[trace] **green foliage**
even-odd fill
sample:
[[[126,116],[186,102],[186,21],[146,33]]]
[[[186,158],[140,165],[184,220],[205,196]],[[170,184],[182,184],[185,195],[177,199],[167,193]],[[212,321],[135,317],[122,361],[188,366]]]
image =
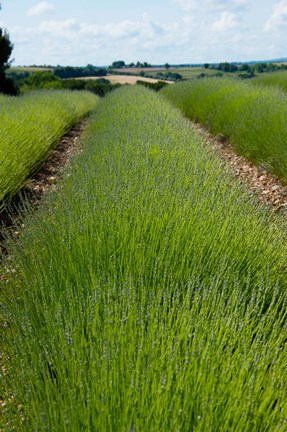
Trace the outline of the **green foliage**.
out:
[[[76,122],[82,117],[93,109],[97,102],[96,98],[89,93],[74,93],[66,91],[52,92],[45,91],[32,93],[18,98],[5,97],[0,100],[0,134],[1,138],[0,155],[0,171],[1,175],[0,190],[0,208],[21,188],[27,179],[42,163],[63,134]]]
[[[92,77],[99,76],[105,76],[107,73],[106,69],[96,67],[91,65],[87,65],[86,67],[74,67],[70,66],[62,67],[60,66],[53,69],[53,72],[55,76],[63,79],[74,78]]]
[[[213,134],[222,134],[234,145],[238,152],[251,160],[255,163],[263,166],[287,182],[286,142],[287,138],[287,95],[278,89],[259,86],[254,86],[248,82],[224,78],[212,78],[200,80],[194,80],[177,84],[163,89],[163,94],[177,106],[181,108],[184,114],[208,127]]]
[[[120,60],[118,61],[114,61],[110,67],[110,68],[119,69],[124,68],[126,66],[124,61]]]
[[[10,40],[8,33],[1,28],[0,29],[0,93],[3,93],[11,95],[17,95],[17,89],[14,85],[13,81],[9,78],[6,77],[5,72],[10,66],[9,60],[13,49],[13,45]]]
[[[98,80],[90,80],[86,82],[85,89],[94,93],[102,97],[106,95],[109,92],[121,86],[119,85],[121,84],[112,84],[107,80],[98,82]]]
[[[1,28],[0,29],[0,72],[2,72],[10,66],[9,61],[13,48],[13,46],[10,40],[9,35],[8,33]]]
[[[207,77],[206,76],[206,74],[204,73],[202,73],[198,75],[197,78],[200,79]]]
[[[251,77],[256,74],[260,74],[264,72],[270,72],[278,70],[286,69],[287,65],[279,65],[275,63],[271,63],[261,62],[249,64],[239,64],[239,65],[232,63],[225,62],[220,64],[217,66],[213,66],[214,69],[220,70],[226,73],[231,73],[244,72],[244,74],[241,74],[241,77]]]
[[[239,66],[238,69],[239,72],[237,76],[241,79],[249,79],[254,77],[255,76],[254,69],[255,68],[250,65],[246,64],[243,64]]]
[[[259,63],[256,63],[251,66],[252,69],[255,74],[259,73],[259,74],[267,72],[267,73],[275,71],[284,70],[286,70],[287,68],[287,64],[281,64],[281,65],[274,63],[270,63],[263,62]]]
[[[86,90],[98,95],[102,97],[107,93],[112,90],[118,87],[120,85],[112,85],[108,80],[104,78],[100,78],[96,80],[78,79],[67,79],[63,80],[56,76],[50,71],[42,71],[38,72],[30,73],[27,78],[25,78],[22,80],[18,81],[21,93],[26,93],[32,90],[41,89],[58,89],[81,90]]]
[[[48,71],[43,71],[39,72],[34,72],[30,74],[22,80],[17,83],[20,88],[22,93],[33,90],[40,89],[59,89],[63,88],[61,80],[58,77],[54,76],[52,72]]]
[[[254,77],[255,76],[253,70],[250,71],[252,72],[244,72],[240,73],[237,75],[239,79],[250,79]]]
[[[162,97],[140,86],[122,88],[104,98],[98,106],[86,132],[83,153],[74,161],[68,176],[58,190],[29,221],[17,244],[10,244],[9,281],[2,284],[0,292],[5,327],[1,351],[3,370],[1,395],[6,401],[2,417],[3,428],[10,430],[153,432],[164,431],[284,431],[287,411],[286,362],[286,242],[284,230],[251,202],[247,192],[236,184],[190,124]]]
[[[157,91],[161,90],[161,89],[167,85],[168,85],[168,83],[164,81],[159,81],[154,83],[145,81],[138,80],[136,83],[137,84],[142,85],[149,88],[154,90]]]
[[[14,80],[6,76],[4,72],[3,74],[0,74],[0,93],[1,93],[12,96],[17,96],[19,92],[17,87],[14,82]]]
[[[6,76],[10,78],[16,83],[28,77],[32,73],[28,71],[20,71],[12,69],[10,69],[6,72]]]
[[[239,66],[239,70],[243,72],[248,72],[250,73],[252,69],[251,70],[251,66],[247,64],[242,64]]]
[[[220,63],[217,68],[217,69],[222,71],[225,72],[229,72],[231,73],[236,72],[238,71],[238,67],[234,64],[226,62],[222,63]]]
[[[109,67],[109,69],[123,69],[127,67],[132,68],[148,68],[152,67],[151,64],[150,64],[146,62],[141,62],[137,61],[136,64],[133,62],[128,65],[126,65],[124,61],[120,60],[116,61],[114,61]]]
[[[146,62],[143,62],[137,61],[134,67],[137,68],[148,68],[152,67],[152,65]]]
[[[176,72],[173,72],[169,71],[167,72],[156,72],[155,74],[151,73],[148,74],[148,76],[160,79],[163,79],[175,81],[182,79],[182,75]]]
[[[103,97],[109,92],[119,87],[121,85],[119,84],[111,84],[110,81],[104,78],[99,78],[101,79],[93,80],[88,80],[72,79],[63,81],[62,84],[63,88],[74,90],[86,90],[98,95],[98,96]]]
[[[267,86],[276,87],[286,92],[287,92],[287,71],[281,71],[277,72],[273,72],[268,74],[262,74],[254,79],[252,80],[252,84],[258,84],[263,86]]]

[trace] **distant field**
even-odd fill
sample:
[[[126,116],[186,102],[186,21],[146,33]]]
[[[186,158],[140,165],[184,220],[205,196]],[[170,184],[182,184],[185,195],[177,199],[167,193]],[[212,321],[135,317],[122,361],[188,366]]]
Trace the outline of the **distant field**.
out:
[[[48,71],[52,71],[53,69],[54,68],[44,67],[40,67],[34,66],[36,67],[12,67],[8,70],[11,70],[13,72],[35,72]]]
[[[218,72],[217,70],[211,69],[206,69],[203,67],[171,67],[167,69],[160,67],[153,67],[149,68],[134,68],[116,69],[112,71],[119,73],[126,73],[135,75],[144,72],[145,76],[148,76],[148,74],[153,74],[157,72],[162,72],[162,73],[166,72],[177,73],[181,74],[184,79],[196,78],[200,74],[204,73],[208,75]]]
[[[164,73],[168,72],[173,73],[179,73],[183,79],[197,78],[201,74],[209,75],[217,73],[218,71],[214,69],[207,69],[203,67],[198,66],[196,67],[170,67],[168,70],[163,67],[139,68],[112,69],[114,73],[121,75],[107,75],[105,78],[110,80],[113,84],[117,83],[124,84],[135,84],[137,79],[154,83],[158,81],[159,79],[149,77],[149,75],[154,75],[160,72]],[[12,72],[31,72],[48,71],[52,71],[54,68],[44,67],[11,67],[10,70]],[[101,77],[85,77],[85,79],[97,79]],[[141,77],[140,75],[143,71],[145,77]],[[136,79],[132,78],[136,76]]]
[[[144,77],[143,77],[136,75],[107,75],[103,77],[83,77],[79,79],[93,80],[97,80],[103,78],[107,79],[108,80],[113,84],[118,84],[116,83],[123,84],[128,84],[135,85],[138,80],[153,83],[155,83],[159,81],[164,81],[168,83],[174,83],[171,81],[163,80]]]
[[[170,67],[169,72],[181,74],[184,79],[196,78],[199,75],[203,73],[207,75],[214,74],[218,72],[217,70],[201,67],[174,67],[176,68],[171,68]]]
[[[112,69],[114,72],[123,74],[124,73],[136,75],[140,75],[141,72],[144,72],[147,76],[149,73],[153,74],[157,72],[165,72],[180,73],[185,79],[197,77],[199,74],[204,73],[208,75],[217,72],[213,69],[206,69],[203,67],[197,66],[199,67],[170,67],[168,70],[163,67],[139,68]],[[47,71],[54,69],[51,67],[40,67],[34,66],[36,67],[11,67],[10,70],[16,72],[28,72]],[[152,81],[157,82],[158,80]],[[106,78],[111,80],[110,78]]]

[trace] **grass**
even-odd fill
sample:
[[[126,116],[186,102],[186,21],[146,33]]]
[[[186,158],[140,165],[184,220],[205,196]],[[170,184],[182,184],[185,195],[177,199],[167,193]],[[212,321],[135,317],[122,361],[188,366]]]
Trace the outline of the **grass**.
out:
[[[0,155],[0,171],[1,175],[0,194],[0,209],[21,188],[27,179],[42,163],[63,134],[82,117],[94,108],[98,100],[95,96],[87,92],[77,93],[67,91],[47,92],[36,92],[19,98],[4,96],[0,96],[0,114],[1,118],[0,131],[1,138]]]
[[[185,116],[204,125],[214,134],[223,136],[231,142],[239,153],[250,159],[253,163],[263,166],[286,182],[287,176],[286,142],[287,136],[287,96],[283,91],[272,87],[253,86],[252,84],[231,79],[217,78],[178,83],[170,88],[165,89],[160,92],[181,109]]]
[[[6,402],[1,421],[6,430],[36,431],[229,431],[285,430],[287,410],[286,368],[286,242],[283,221],[273,221],[263,209],[256,206],[247,194],[223,168],[216,156],[207,149],[202,139],[178,111],[159,95],[139,86],[117,89],[100,102],[86,132],[83,152],[74,160],[69,174],[59,187],[58,193],[47,198],[37,214],[31,214],[17,243],[11,243],[7,271],[8,281],[2,283],[0,292],[2,315],[2,359],[1,396]]]

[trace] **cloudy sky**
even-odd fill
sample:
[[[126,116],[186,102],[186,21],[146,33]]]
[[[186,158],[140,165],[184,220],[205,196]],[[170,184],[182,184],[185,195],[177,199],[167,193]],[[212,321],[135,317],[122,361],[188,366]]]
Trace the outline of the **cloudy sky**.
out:
[[[14,45],[13,57],[15,58],[14,65],[85,65],[89,63],[95,65],[109,65],[115,60],[123,60],[127,63],[139,61],[146,61],[153,64],[162,64],[167,62],[171,64],[235,61],[266,60],[276,58],[287,57],[287,0],[146,0],[142,1],[132,0],[47,0],[42,1],[32,0],[0,0],[2,7],[0,14],[0,27],[6,28]]]

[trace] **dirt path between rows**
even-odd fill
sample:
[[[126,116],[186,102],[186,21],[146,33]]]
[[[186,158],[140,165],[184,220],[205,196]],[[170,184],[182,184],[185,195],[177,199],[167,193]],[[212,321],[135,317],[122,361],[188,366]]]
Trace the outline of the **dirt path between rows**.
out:
[[[56,147],[41,168],[27,183],[24,189],[24,192],[32,195],[36,195],[37,199],[41,198],[44,193],[52,188],[55,188],[55,184],[59,176],[70,161],[71,157],[81,152],[81,137],[86,124],[85,120],[82,120],[81,122],[72,127],[68,133],[63,136]]]
[[[197,129],[207,142],[220,156],[224,163],[228,166],[238,179],[239,183],[246,185],[251,195],[255,196],[260,203],[264,203],[271,211],[276,212],[282,211],[287,212],[287,185],[285,184],[269,172],[264,167],[256,166],[251,162],[242,156],[239,156],[231,145],[223,139],[213,136],[204,128],[201,125],[193,123],[194,128]]]

